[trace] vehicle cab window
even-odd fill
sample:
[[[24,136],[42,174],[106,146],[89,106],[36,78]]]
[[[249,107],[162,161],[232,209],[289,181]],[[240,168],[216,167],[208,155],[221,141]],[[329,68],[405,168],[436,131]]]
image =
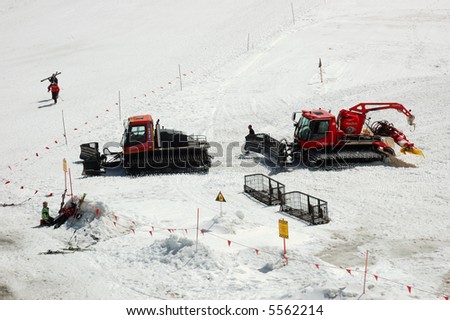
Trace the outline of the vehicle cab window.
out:
[[[143,143],[147,141],[146,130],[144,125],[139,125],[141,126],[133,126],[129,128],[128,135],[128,143],[131,144]]]
[[[318,121],[311,121],[310,126],[311,131],[311,135],[310,140],[319,140],[325,138],[329,129],[329,120],[322,120]]]

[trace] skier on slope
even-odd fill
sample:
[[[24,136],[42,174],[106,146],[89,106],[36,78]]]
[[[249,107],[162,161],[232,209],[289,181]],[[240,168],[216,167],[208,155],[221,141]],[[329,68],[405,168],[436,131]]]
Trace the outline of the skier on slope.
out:
[[[48,92],[50,92],[51,90],[52,96],[52,100],[53,98],[55,105],[57,102],[57,101],[59,94],[60,89],[57,83],[56,82],[52,82],[48,87]]]
[[[48,202],[46,201],[43,202],[43,207],[41,213],[41,218],[40,225],[43,226],[51,226],[54,220],[49,214]]]
[[[53,76],[51,76],[47,79],[51,82],[49,83],[54,83],[58,84],[58,80],[56,76],[57,75],[55,72],[54,74],[51,75]]]

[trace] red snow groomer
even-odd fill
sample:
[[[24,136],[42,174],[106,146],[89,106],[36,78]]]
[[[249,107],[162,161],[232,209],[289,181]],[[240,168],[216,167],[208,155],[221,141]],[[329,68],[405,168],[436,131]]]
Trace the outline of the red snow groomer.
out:
[[[99,151],[99,144],[95,142],[82,144],[80,157],[83,161],[83,175],[97,175],[105,173],[107,168],[123,167],[129,173],[134,174],[142,171],[165,172],[208,171],[211,165],[211,157],[208,153],[209,145],[204,135],[189,135],[177,130],[161,128],[158,119],[155,124],[151,115],[130,116],[124,124],[125,130],[120,144],[116,143],[111,146],[120,146],[121,152],[111,152],[108,147],[104,147],[102,156]]]
[[[342,165],[346,163],[360,163],[378,161],[383,161],[386,157],[395,156],[394,143],[399,144],[401,153],[407,153],[424,156],[422,151],[414,146],[401,131],[397,129],[390,123],[386,121],[378,121],[370,124],[365,115],[370,112],[388,109],[394,109],[406,115],[409,126],[415,126],[414,121],[415,117],[402,104],[390,102],[368,103],[357,104],[349,109],[342,109],[337,118],[332,114],[322,109],[308,111],[294,112],[292,117],[295,129],[293,142],[288,142],[284,139],[279,141],[264,133],[247,136],[244,150],[265,154],[275,165],[282,166],[293,163],[298,164],[299,162],[309,167],[323,167],[337,165]],[[301,118],[296,122],[296,116],[301,113]]]

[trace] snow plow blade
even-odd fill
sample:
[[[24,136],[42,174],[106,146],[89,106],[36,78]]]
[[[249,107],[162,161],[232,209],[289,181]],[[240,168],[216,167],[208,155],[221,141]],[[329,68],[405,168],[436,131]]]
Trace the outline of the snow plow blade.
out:
[[[280,167],[284,167],[286,165],[287,157],[287,145],[284,140],[279,141],[271,137],[268,134],[262,133],[252,135],[248,135],[245,137],[246,141],[244,146],[244,150],[258,153],[264,155],[266,159],[268,159],[274,164]]]
[[[425,157],[422,151],[419,149],[415,147],[402,147],[400,151],[401,153],[405,154],[407,153],[417,155],[424,157]]]

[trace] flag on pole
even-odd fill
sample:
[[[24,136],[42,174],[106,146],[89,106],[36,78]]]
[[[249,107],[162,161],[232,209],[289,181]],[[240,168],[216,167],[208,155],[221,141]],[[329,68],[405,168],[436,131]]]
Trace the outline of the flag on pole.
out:
[[[319,58],[319,63],[318,67],[321,68],[322,66],[321,58]]]

